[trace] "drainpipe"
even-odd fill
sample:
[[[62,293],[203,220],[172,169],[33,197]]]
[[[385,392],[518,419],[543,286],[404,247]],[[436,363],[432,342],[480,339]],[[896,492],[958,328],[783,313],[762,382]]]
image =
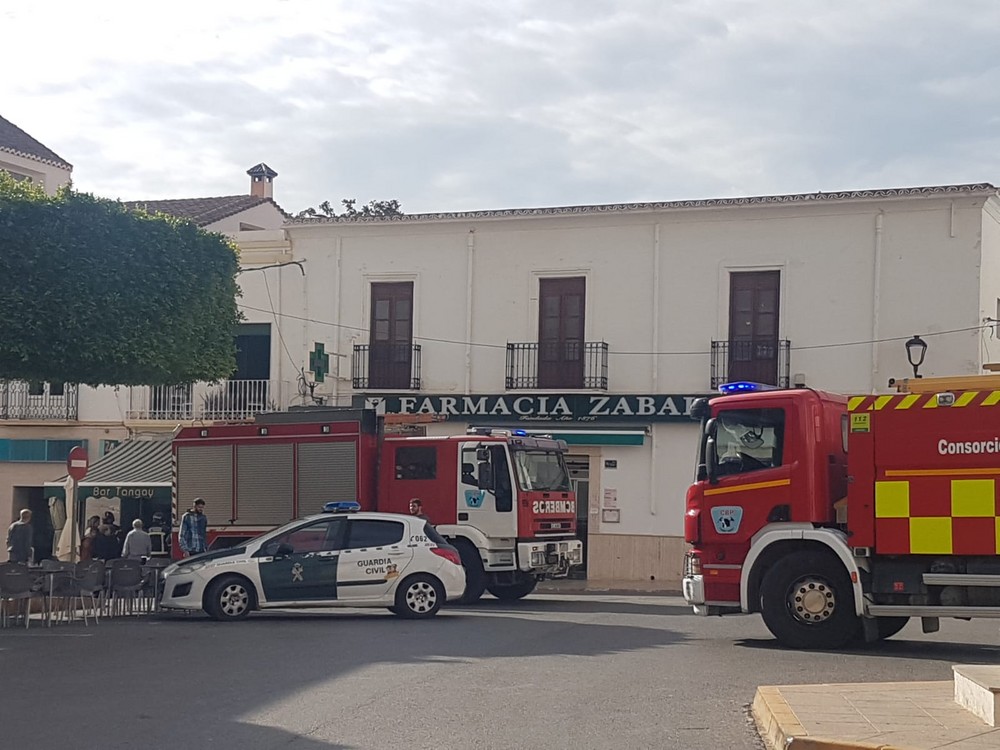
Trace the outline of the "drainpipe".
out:
[[[466,292],[467,298],[466,302],[465,357],[465,379],[464,390],[465,394],[471,394],[472,356],[473,316],[473,292],[474,270],[475,240],[475,229],[470,229],[467,236],[467,277]]]
[[[880,283],[882,259],[883,229],[884,212],[880,210],[875,219],[873,278],[872,344],[871,349],[872,360],[871,365],[871,391],[876,392],[879,375],[878,366],[878,343],[880,328]]]
[[[340,365],[342,357],[339,356],[342,341],[341,330],[342,269],[343,240],[342,236],[338,236],[336,242],[335,276],[336,274],[334,314],[334,331],[335,341],[334,352],[338,355],[334,357],[336,364],[336,374],[334,378],[333,397],[333,405],[339,405],[339,388],[341,373]]]
[[[653,266],[652,272],[653,282],[652,313],[652,390],[654,394],[659,392],[658,357],[660,310],[659,302],[660,282],[660,232],[661,226],[658,222],[654,227]],[[652,423],[649,428],[650,452],[650,481],[649,510],[651,515],[657,515],[657,492],[658,488],[655,431],[655,427]]]

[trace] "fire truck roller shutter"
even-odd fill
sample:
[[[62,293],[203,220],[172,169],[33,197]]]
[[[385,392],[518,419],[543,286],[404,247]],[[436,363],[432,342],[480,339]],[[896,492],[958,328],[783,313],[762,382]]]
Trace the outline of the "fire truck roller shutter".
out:
[[[304,516],[322,512],[324,503],[338,501],[357,501],[357,459],[356,442],[344,442],[304,443],[298,445],[298,516]]]
[[[287,522],[293,515],[293,445],[289,443],[274,444],[242,445],[237,446],[237,488],[236,517],[238,525],[278,525]]]
[[[205,499],[208,514],[217,513],[218,524],[227,522],[232,506],[233,451],[230,445],[219,446],[179,446],[176,451],[177,501],[175,524],[179,524],[180,517],[191,505],[195,498],[200,497]]]

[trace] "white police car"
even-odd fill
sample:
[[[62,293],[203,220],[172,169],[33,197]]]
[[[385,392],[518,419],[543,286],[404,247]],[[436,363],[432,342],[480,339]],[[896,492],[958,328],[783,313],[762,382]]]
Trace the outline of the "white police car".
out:
[[[405,515],[358,511],[358,503],[327,503],[324,513],[296,520],[234,548],[208,552],[175,563],[164,569],[161,606],[168,609],[203,610],[216,620],[239,620],[255,609],[272,608],[346,606],[353,607],[387,607],[397,615],[410,618],[433,617],[446,600],[460,599],[465,587],[465,574],[457,551],[425,520]]]

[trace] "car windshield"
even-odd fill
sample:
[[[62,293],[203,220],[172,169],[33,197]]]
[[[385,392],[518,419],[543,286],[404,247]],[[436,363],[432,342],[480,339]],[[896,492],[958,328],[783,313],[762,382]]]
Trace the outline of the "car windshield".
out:
[[[570,481],[563,454],[556,451],[524,450],[514,450],[513,457],[520,489],[524,491],[570,491]]]

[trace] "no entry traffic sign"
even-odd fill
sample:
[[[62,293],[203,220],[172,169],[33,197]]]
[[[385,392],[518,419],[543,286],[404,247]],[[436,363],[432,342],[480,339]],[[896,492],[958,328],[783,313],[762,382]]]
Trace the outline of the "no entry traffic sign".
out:
[[[67,470],[69,475],[76,481],[80,481],[85,478],[88,471],[89,465],[88,455],[85,449],[80,446],[73,447],[68,455],[67,464]]]

